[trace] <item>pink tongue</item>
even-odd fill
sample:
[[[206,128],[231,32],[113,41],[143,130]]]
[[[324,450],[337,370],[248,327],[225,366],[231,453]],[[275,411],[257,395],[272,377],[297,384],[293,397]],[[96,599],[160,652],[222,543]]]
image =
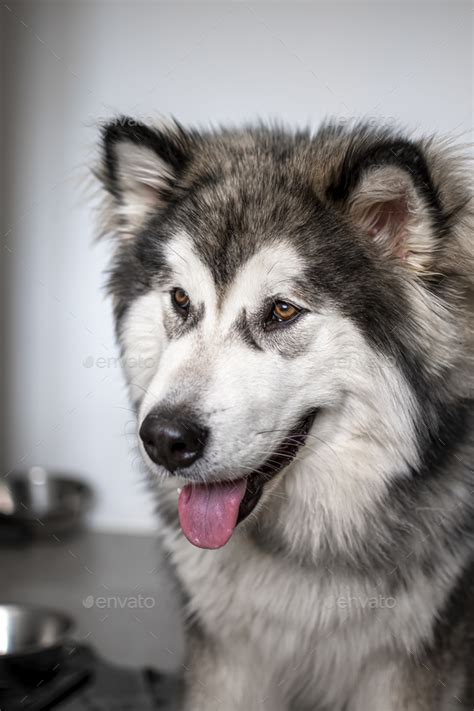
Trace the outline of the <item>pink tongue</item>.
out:
[[[224,546],[230,538],[237,523],[239,507],[246,490],[246,479],[240,479],[236,481],[202,485],[188,484],[182,490],[179,497],[178,508],[181,527],[187,539],[193,544],[201,548],[214,549]]]

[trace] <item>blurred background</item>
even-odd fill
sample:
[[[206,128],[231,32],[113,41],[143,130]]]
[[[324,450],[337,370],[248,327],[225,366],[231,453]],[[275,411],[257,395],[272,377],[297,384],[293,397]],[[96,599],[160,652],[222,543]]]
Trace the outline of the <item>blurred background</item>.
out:
[[[291,124],[316,126],[326,115],[398,122],[419,130],[464,134],[467,141],[472,125],[472,4],[453,2],[279,2],[97,2],[12,2],[1,7],[4,53],[2,195],[2,263],[2,342],[4,353],[2,411],[2,470],[38,464],[76,470],[88,475],[99,496],[92,523],[100,529],[152,530],[154,525],[149,498],[142,487],[134,450],[134,427],[117,359],[109,305],[102,289],[110,244],[93,245],[94,221],[90,203],[84,197],[83,177],[94,157],[101,123],[121,112],[146,120],[172,114],[184,123],[212,124],[278,117]]]
[[[404,125],[416,131],[456,134],[465,142],[472,140],[472,6],[470,2],[387,2],[187,2],[7,0],[0,8],[2,58],[0,199],[1,203],[0,298],[0,472],[5,483],[18,471],[38,465],[79,477],[94,490],[94,505],[86,508],[89,529],[113,536],[114,554],[95,537],[69,544],[71,555],[56,542],[63,558],[53,558],[54,544],[41,543],[41,553],[27,547],[21,557],[6,550],[2,563],[14,567],[1,596],[27,598],[32,567],[37,566],[35,595],[48,598],[53,577],[55,602],[77,609],[84,635],[97,626],[102,611],[82,605],[83,596],[95,595],[108,574],[111,589],[131,589],[138,580],[150,589],[159,584],[163,619],[167,618],[174,594],[156,573],[155,526],[150,498],[146,493],[135,447],[135,426],[121,375],[114,338],[110,305],[103,294],[104,275],[112,244],[94,243],[94,204],[85,191],[89,166],[96,159],[100,126],[116,114],[129,114],[145,122],[170,113],[185,124],[239,123],[257,118],[278,118],[292,125],[316,127],[327,115],[349,121],[356,117]],[[174,667],[181,648],[173,620],[161,627],[156,640],[144,633],[133,637],[135,663],[145,663],[153,653],[161,666]],[[125,663],[123,648],[111,634],[112,623],[98,646]],[[76,593],[63,580],[75,575]]]

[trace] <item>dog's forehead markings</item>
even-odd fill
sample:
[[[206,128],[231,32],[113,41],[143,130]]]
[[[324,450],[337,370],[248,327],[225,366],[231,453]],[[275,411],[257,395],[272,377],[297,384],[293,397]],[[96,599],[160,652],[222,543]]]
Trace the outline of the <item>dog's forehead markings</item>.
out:
[[[274,244],[267,244],[260,249],[244,263],[229,286],[222,303],[223,317],[225,321],[233,319],[242,307],[254,308],[260,304],[263,298],[278,296],[289,298],[293,294],[294,284],[303,267],[302,261],[295,248],[285,241],[280,241]]]
[[[205,264],[189,235],[180,231],[166,246],[167,261],[176,282],[175,286],[179,286],[187,291],[192,299],[204,303],[207,314],[218,316],[218,312],[222,324],[231,327],[244,309],[251,310],[261,305],[262,299],[277,296],[290,298],[294,291],[293,285],[303,269],[303,264],[300,256],[296,250],[289,242],[282,240],[264,245],[243,262],[224,289],[216,284],[211,268]]]
[[[167,262],[172,272],[176,282],[174,286],[182,288],[187,291],[192,299],[204,303],[207,312],[211,312],[217,308],[217,288],[210,269],[199,256],[189,235],[184,232],[178,232],[166,245],[165,249]]]

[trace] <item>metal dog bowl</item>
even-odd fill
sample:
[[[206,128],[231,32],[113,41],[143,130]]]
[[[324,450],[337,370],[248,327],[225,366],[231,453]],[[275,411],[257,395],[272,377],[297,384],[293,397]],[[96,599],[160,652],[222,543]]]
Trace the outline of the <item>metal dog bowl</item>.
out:
[[[47,677],[55,674],[61,662],[69,636],[74,628],[74,624],[71,618],[64,614],[50,609],[29,605],[11,604],[0,604],[0,686],[4,687],[16,679]]]
[[[29,537],[50,537],[54,535],[63,535],[78,528],[92,502],[92,489],[80,479],[64,476],[58,472],[49,471],[41,467],[33,467],[28,470],[15,472],[0,482],[0,542],[4,533],[8,539],[8,532]]]

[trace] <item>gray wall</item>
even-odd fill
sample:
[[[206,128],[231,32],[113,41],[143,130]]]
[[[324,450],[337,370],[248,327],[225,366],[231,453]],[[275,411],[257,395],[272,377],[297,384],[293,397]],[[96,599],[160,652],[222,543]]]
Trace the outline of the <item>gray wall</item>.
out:
[[[3,470],[40,463],[85,472],[100,492],[95,522],[100,527],[140,529],[153,527],[149,498],[145,495],[134,448],[133,423],[117,363],[109,305],[101,290],[109,245],[92,246],[93,222],[81,183],[101,123],[116,112],[129,112],[143,118],[172,113],[185,123],[234,122],[259,116],[280,117],[293,124],[316,125],[325,115],[380,117],[387,122],[398,120],[417,130],[454,132],[469,140],[472,123],[472,47],[470,3],[453,2],[201,3],[130,2],[10,2],[0,10],[5,31],[7,63],[4,81],[4,149],[2,197],[5,201],[2,259],[8,278],[8,300],[2,295],[3,348],[2,373],[8,397],[2,397]]]

